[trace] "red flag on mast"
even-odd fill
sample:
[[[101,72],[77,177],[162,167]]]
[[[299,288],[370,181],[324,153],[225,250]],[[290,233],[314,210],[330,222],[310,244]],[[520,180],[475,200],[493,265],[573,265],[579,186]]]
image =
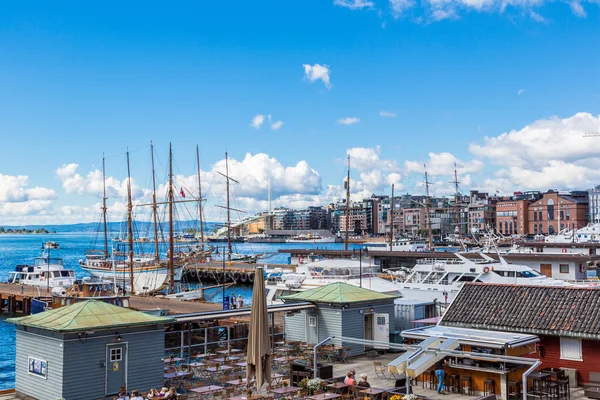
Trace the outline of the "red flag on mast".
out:
[[[186,197],[183,188],[181,188],[180,191],[180,195],[184,198]]]

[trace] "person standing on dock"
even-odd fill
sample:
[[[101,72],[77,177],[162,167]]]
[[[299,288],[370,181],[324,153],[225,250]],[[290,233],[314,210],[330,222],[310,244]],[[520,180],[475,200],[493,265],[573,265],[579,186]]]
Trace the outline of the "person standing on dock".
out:
[[[241,294],[239,294],[237,300],[237,308],[239,309],[243,308],[243,299]]]
[[[237,302],[236,297],[234,293],[233,292],[231,296],[230,307],[231,309],[235,309],[236,307]]]

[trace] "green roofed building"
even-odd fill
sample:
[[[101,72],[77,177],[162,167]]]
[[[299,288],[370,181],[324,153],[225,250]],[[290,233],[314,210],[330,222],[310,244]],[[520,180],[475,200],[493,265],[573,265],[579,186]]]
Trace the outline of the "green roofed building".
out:
[[[95,300],[88,300],[26,317],[14,318],[6,320],[16,325],[16,390],[18,396],[43,400],[95,398],[103,398],[117,394],[123,385],[129,391],[136,389],[144,391],[162,386],[163,382],[164,324],[173,321],[169,318],[155,316]]]
[[[339,282],[280,297],[285,303],[300,302],[310,302],[315,304],[315,308],[285,314],[285,332],[287,340],[296,340],[315,344],[329,337],[334,337],[332,342],[347,349],[347,355],[357,355],[372,349],[380,350],[389,348],[389,331],[390,319],[394,314],[394,301],[398,296],[380,293],[372,290]],[[343,341],[342,337],[371,340],[377,342],[370,346]]]

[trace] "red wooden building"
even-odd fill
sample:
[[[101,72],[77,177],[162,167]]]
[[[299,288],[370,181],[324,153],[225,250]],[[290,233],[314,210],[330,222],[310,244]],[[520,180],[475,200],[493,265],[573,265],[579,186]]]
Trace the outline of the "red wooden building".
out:
[[[536,352],[528,356],[542,360],[541,368],[566,368],[576,370],[577,381],[579,385],[587,383],[590,372],[600,372],[600,288],[553,286],[497,285],[491,284],[469,283],[464,286],[448,309],[441,321],[440,325],[459,327],[525,333],[537,335],[541,340],[536,346]]]

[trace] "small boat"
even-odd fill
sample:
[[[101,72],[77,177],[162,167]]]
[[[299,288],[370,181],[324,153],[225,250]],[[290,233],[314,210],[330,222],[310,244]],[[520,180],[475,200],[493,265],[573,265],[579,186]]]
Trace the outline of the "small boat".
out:
[[[386,242],[373,242],[369,243],[366,247],[368,251],[394,251],[417,252],[423,252],[427,251],[427,245],[426,241],[422,240],[412,239],[403,238],[403,239],[394,240],[390,250],[390,244]]]
[[[165,298],[172,299],[176,299],[188,301],[203,300],[211,300],[217,293],[225,288],[232,286],[235,283],[224,284],[211,286],[188,290],[181,290],[175,293],[166,295]]]
[[[113,282],[91,277],[85,277],[81,280],[77,280],[68,290],[62,287],[55,287],[52,291],[52,309],[57,308],[83,301],[92,299],[127,308],[129,308],[129,295],[120,294],[118,288],[115,288]]]
[[[59,249],[59,243],[52,241],[47,241],[44,245],[45,248],[48,249]]]
[[[324,237],[318,234],[312,234],[309,233],[305,234],[301,234],[290,238],[285,241],[287,243],[335,243],[336,239],[334,236],[328,237]]]
[[[75,271],[64,267],[62,258],[50,256],[48,251],[42,250],[42,256],[34,258],[34,265],[17,265],[14,271],[9,272],[8,283],[29,286],[34,286],[43,288],[66,287],[73,285],[76,279]]]

